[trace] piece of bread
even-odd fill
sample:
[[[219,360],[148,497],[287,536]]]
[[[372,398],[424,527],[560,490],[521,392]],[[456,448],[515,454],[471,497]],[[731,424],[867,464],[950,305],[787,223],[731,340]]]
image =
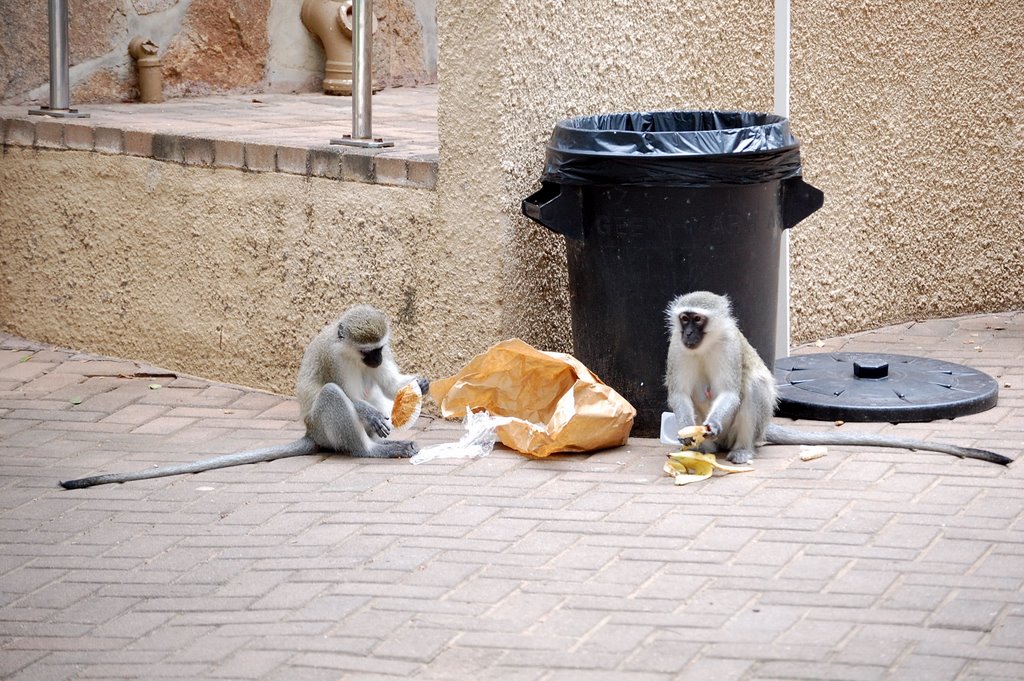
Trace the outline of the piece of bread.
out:
[[[396,429],[403,429],[415,422],[419,415],[422,406],[423,396],[417,381],[414,381],[398,390],[395,397],[391,418],[392,426]]]

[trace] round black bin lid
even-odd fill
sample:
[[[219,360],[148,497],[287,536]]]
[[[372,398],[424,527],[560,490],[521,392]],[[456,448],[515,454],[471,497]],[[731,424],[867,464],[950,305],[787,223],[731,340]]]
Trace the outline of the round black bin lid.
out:
[[[864,353],[819,353],[792,356],[776,360],[775,374],[779,395],[777,415],[795,418],[860,422],[918,422],[952,418],[983,411],[997,405],[998,385],[992,377],[969,367],[939,360],[892,354]]]

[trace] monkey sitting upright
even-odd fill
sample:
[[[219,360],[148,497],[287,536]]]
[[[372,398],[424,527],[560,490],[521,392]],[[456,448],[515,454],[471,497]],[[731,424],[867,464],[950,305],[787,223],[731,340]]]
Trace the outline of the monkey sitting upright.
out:
[[[665,381],[669,406],[674,412],[679,429],[701,424],[706,428],[705,441],[700,445],[701,451],[729,450],[728,461],[739,464],[749,463],[753,459],[755,446],[759,443],[821,445],[857,445],[929,450],[1006,465],[1013,460],[994,452],[906,438],[898,438],[864,433],[808,432],[771,424],[777,400],[774,376],[738,328],[728,297],[705,291],[698,291],[679,296],[670,303],[666,312],[670,335]],[[693,441],[682,441],[683,446],[691,446]]]
[[[324,327],[306,348],[297,376],[296,392],[306,430],[305,436],[291,443],[188,463],[130,473],[101,475],[59,483],[66,489],[84,488],[95,485],[206,471],[212,469],[316,453],[320,450],[344,453],[357,457],[390,458],[410,458],[419,450],[413,441],[383,440],[391,433],[389,418],[396,392],[415,379],[424,395],[430,385],[426,379],[402,374],[397,367],[390,345],[388,321],[384,313],[370,306],[362,305],[350,308],[336,321]]]

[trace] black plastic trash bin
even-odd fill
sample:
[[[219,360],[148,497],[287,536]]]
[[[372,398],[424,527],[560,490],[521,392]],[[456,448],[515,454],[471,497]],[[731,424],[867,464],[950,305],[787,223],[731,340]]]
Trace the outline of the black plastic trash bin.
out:
[[[770,368],[774,361],[779,252],[782,232],[822,207],[823,193],[802,181],[798,140],[791,134],[787,118],[763,113],[704,111],[664,111],[595,115],[559,121],[548,143],[541,189],[522,201],[523,214],[566,238],[574,355],[637,408],[634,435],[645,437],[658,435],[661,413],[667,409],[663,378],[668,339],[664,312],[671,298],[696,289],[730,295],[741,328]]]

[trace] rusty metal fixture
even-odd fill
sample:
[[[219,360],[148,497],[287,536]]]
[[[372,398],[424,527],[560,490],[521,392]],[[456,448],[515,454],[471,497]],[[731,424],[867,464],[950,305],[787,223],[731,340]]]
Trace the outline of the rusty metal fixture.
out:
[[[144,40],[137,36],[130,41],[128,49],[130,56],[136,60],[138,75],[138,83],[140,94],[140,101],[146,103],[163,102],[161,64],[158,55],[158,47],[152,40]]]
[[[322,42],[326,57],[323,82],[324,94],[351,96],[353,92],[353,9],[352,0],[304,0],[300,10],[302,24]],[[371,31],[376,32],[378,22],[374,16]]]

